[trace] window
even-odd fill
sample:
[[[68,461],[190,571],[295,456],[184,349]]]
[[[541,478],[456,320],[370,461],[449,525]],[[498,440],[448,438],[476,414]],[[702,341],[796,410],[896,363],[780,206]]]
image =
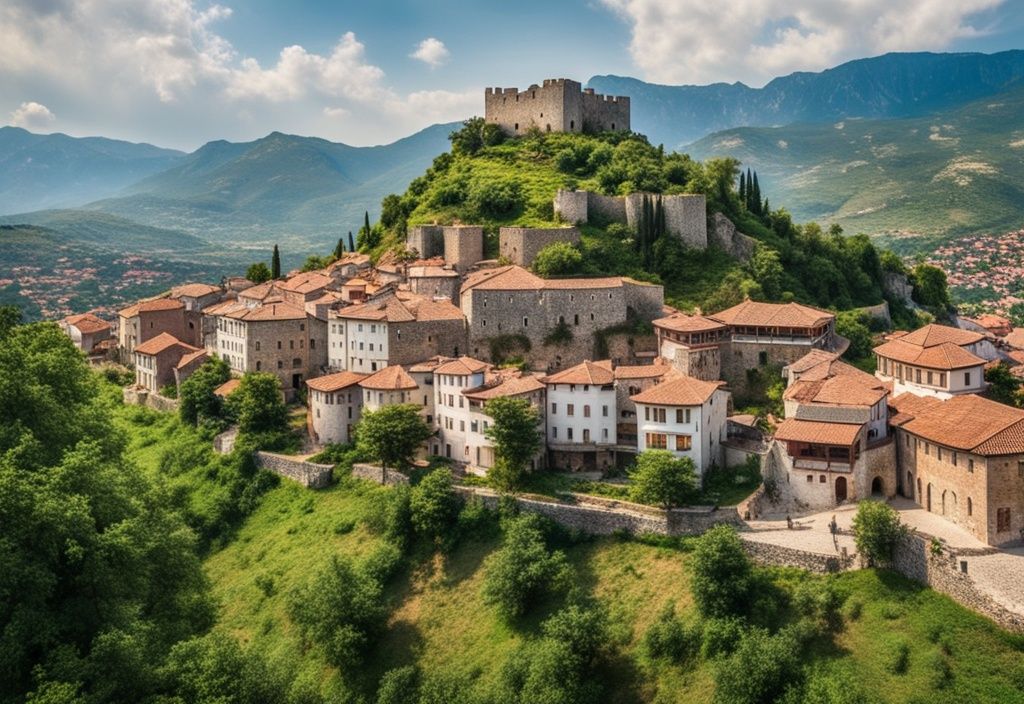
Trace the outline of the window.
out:
[[[675,437],[676,445],[675,449],[678,451],[687,451],[691,449],[692,445],[692,438],[688,435],[678,435]]]
[[[951,455],[951,462],[953,466],[957,466],[958,462],[958,453],[954,451]]]
[[[946,385],[946,374],[943,372],[939,374],[939,386],[941,387],[945,387]]]
[[[809,483],[813,483],[813,475],[809,474],[808,476],[807,474],[806,481]]]
[[[574,404],[567,404],[567,415],[570,416],[574,416]]]
[[[261,363],[262,362],[258,361],[256,363],[256,371],[261,371]]]
[[[1018,472],[1018,478],[1024,478],[1024,460],[1018,460],[1018,464],[1017,468]]]
[[[571,427],[567,428],[567,439],[572,441],[573,437],[573,429],[574,428]]]
[[[759,366],[766,366],[768,363],[768,353],[765,351],[760,351],[758,354]]]
[[[667,449],[667,435],[660,433],[646,433],[646,446],[650,449]]]
[[[826,483],[827,480],[826,475],[820,475],[819,479],[819,483]]]
[[[556,426],[552,426],[552,438],[557,440],[558,436],[558,430]]]
[[[964,375],[964,385],[968,387],[972,386],[971,385],[971,376],[970,372],[965,372]]]
[[[974,460],[969,458],[968,461],[968,472],[973,474],[974,470]]]
[[[666,409],[662,407],[662,408],[653,408],[654,416],[654,421],[660,423],[666,423]]]
[[[523,322],[523,328],[528,327],[528,317],[525,317],[524,315]]]
[[[260,351],[260,343],[261,342],[257,341],[255,343],[255,351]]]
[[[583,432],[583,441],[586,442],[590,442],[590,430],[588,429],[584,429]]]
[[[1010,530],[1011,520],[1010,508],[999,508],[997,511],[997,532],[1006,532]]]
[[[583,415],[585,418],[589,418],[591,414],[590,411],[590,407],[587,403],[583,407]]]
[[[557,403],[553,402],[551,404],[551,411],[552,415],[556,415],[557,413]]]
[[[922,378],[921,369],[916,369],[915,372],[915,381],[918,385],[922,382]]]
[[[602,416],[607,418],[609,414],[609,410],[607,405],[603,405],[602,408]]]
[[[967,497],[967,515],[972,517],[973,513],[973,503],[971,497]]]

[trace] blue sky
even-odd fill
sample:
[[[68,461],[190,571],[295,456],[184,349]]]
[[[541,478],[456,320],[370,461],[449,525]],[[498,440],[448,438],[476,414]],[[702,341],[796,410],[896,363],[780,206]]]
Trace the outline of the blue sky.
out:
[[[264,0],[3,0],[0,4],[0,121],[40,132],[61,131],[76,135],[96,134],[192,150],[210,139],[249,140],[274,130],[311,135],[358,145],[392,141],[436,122],[449,122],[481,112],[483,86],[526,86],[547,77],[565,76],[584,81],[594,74],[615,73],[668,84],[742,81],[756,86],[796,70],[821,70],[848,60],[893,51],[995,51],[1024,47],[1024,2],[1012,0],[562,0],[395,2],[275,2]]]

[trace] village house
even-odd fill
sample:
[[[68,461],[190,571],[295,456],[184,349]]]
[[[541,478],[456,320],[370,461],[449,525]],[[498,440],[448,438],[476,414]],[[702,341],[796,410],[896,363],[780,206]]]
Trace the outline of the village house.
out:
[[[167,333],[162,333],[134,347],[133,353],[136,376],[136,385],[153,393],[159,393],[161,389],[172,384],[176,386],[182,382],[209,357],[204,350],[188,344]]]
[[[439,259],[426,262],[415,262],[409,266],[407,276],[409,290],[414,293],[431,298],[445,297],[454,302],[458,302],[461,277],[454,269],[445,266],[443,259]]]
[[[334,283],[332,277],[319,271],[310,271],[293,275],[282,281],[276,282],[276,287],[285,301],[300,306],[310,301],[320,298],[329,286]]]
[[[221,287],[200,283],[191,283],[172,288],[169,298],[180,301],[184,307],[185,333],[183,340],[195,346],[204,347],[206,335],[212,331],[204,329],[203,324],[210,320],[202,315],[204,309],[219,302],[224,297],[224,291]]]
[[[119,353],[123,363],[131,363],[134,359],[134,351],[137,346],[165,332],[179,340],[187,339],[184,304],[180,301],[169,298],[158,298],[136,303],[119,311],[118,343]]]
[[[359,273],[369,270],[372,266],[371,259],[368,255],[356,252],[347,252],[340,258],[331,263],[326,269],[327,275],[332,277],[336,283],[341,283],[359,275]]]
[[[1024,411],[971,394],[959,395],[944,400],[904,393],[891,400],[896,412],[892,418],[900,461],[902,493],[930,512],[940,515],[990,545],[1000,545],[1024,539]]]
[[[638,432],[637,452],[656,449],[669,451],[678,457],[688,457],[693,461],[698,478],[702,481],[704,476],[712,467],[722,466],[724,457],[722,443],[726,438],[726,418],[730,394],[723,389],[724,382],[699,380],[691,377],[679,376],[662,382],[630,398],[636,404]]]
[[[458,356],[466,347],[466,324],[462,312],[448,300],[434,300],[404,292],[389,291],[362,304],[349,306],[330,313],[328,327],[328,364],[332,370],[347,370],[370,373],[391,365],[410,365],[435,355]]]
[[[354,440],[354,429],[361,417],[363,390],[359,385],[367,375],[355,372],[344,371],[307,380],[308,394],[308,428],[311,439],[318,445],[350,443]]]
[[[470,421],[467,401],[462,392],[468,389],[483,387],[486,372],[492,368],[488,363],[465,356],[438,365],[434,370],[434,397],[435,423],[440,431],[432,444],[432,454],[463,462],[469,462],[471,456],[470,447],[467,441]]]
[[[527,359],[535,365],[553,370],[577,364],[587,358],[593,349],[595,332],[636,319],[650,320],[660,315],[663,307],[663,288],[659,286],[635,281],[624,277],[543,279],[519,266],[509,265],[472,272],[464,279],[460,293],[460,306],[468,323],[470,352],[474,355],[490,357],[491,342],[506,341],[522,348]],[[560,344],[544,344],[556,338]]]
[[[495,465],[494,445],[486,435],[492,421],[491,416],[485,411],[488,401],[502,397],[520,398],[526,400],[537,409],[539,416],[537,435],[542,437],[544,430],[544,402],[545,386],[539,377],[515,370],[504,369],[488,371],[481,386],[464,390],[462,394],[465,398],[468,417],[465,449],[462,460],[477,469],[486,471]],[[531,462],[531,468],[543,467],[545,452],[543,441],[536,455]]]
[[[620,365],[613,368],[615,383],[617,418],[616,426],[617,452],[617,461],[620,466],[635,454],[638,440],[636,405],[631,398],[667,379],[679,377],[680,372],[659,357],[652,364],[638,365]]]
[[[111,339],[112,325],[91,313],[72,315],[60,320],[59,325],[64,333],[68,335],[76,347],[88,355],[92,354],[99,344]]]
[[[895,333],[888,336],[887,341],[873,350],[877,360],[876,377],[893,384],[893,395],[897,396],[907,392],[944,398],[965,394],[979,393],[985,390],[984,369],[987,361],[997,356],[990,342],[982,334],[942,325],[930,324],[910,333]]]
[[[277,375],[288,399],[301,387],[304,380],[315,374],[309,363],[311,347],[316,348],[317,340],[309,335],[307,316],[304,308],[286,302],[274,302],[251,308],[242,303],[223,309],[217,316],[217,352],[236,373],[265,372]]]
[[[580,364],[542,379],[547,388],[547,420],[546,437],[549,454],[549,465],[558,469],[591,471],[608,469],[616,465],[617,425],[615,378],[610,361],[597,362],[585,361]]]

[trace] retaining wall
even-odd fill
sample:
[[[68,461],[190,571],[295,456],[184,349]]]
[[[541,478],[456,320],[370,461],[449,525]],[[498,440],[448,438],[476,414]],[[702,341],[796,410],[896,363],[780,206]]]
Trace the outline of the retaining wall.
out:
[[[147,390],[133,387],[128,387],[123,390],[123,402],[127,405],[138,405],[148,407],[155,410],[163,412],[175,412],[179,409],[179,404],[178,400],[165,397]]]
[[[355,477],[368,480],[380,484],[392,485],[399,484],[409,484],[409,480],[407,476],[399,471],[387,469],[382,482],[382,466],[365,463],[355,463],[352,469],[352,476]]]
[[[261,451],[257,451],[254,456],[257,466],[298,482],[306,487],[316,489],[325,488],[330,484],[333,473],[333,465],[314,463],[279,454]]]

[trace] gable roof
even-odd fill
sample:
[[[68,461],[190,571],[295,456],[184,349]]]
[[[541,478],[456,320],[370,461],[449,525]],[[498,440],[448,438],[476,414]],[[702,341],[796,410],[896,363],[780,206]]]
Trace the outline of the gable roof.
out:
[[[691,333],[721,330],[727,327],[724,323],[702,315],[694,315],[679,312],[654,320],[652,324],[656,327],[677,332]]]
[[[388,295],[380,299],[362,304],[350,306],[338,312],[337,317],[349,319],[394,322],[430,321],[445,320],[462,320],[464,316],[460,309],[447,299],[437,300],[405,293]]]
[[[595,362],[586,360],[579,364],[543,378],[543,382],[547,384],[576,384],[604,386],[612,384],[614,380],[611,361],[607,360]]]
[[[171,295],[173,298],[186,297],[198,298],[215,293],[219,293],[223,290],[218,286],[202,283],[190,283],[171,288]]]
[[[776,440],[803,442],[818,444],[849,446],[854,444],[865,424],[816,421],[791,418],[783,421],[776,429],[774,436]]]
[[[181,301],[169,298],[159,298],[151,300],[138,302],[119,311],[119,316],[127,318],[134,317],[140,313],[164,311],[178,309],[184,309],[184,305]]]
[[[901,426],[913,419],[916,415],[942,403],[936,396],[920,396],[909,392],[905,392],[897,396],[891,397],[888,402],[889,408],[889,423],[894,426]]]
[[[84,334],[88,334],[111,329],[111,325],[97,316],[91,313],[84,313],[65,317],[64,322],[68,325],[74,327]]]
[[[827,364],[839,358],[839,353],[819,349],[815,348],[794,362],[786,365],[786,369],[791,373],[799,375],[812,369],[822,364]]]
[[[657,359],[654,363],[645,365],[630,365],[618,366],[614,368],[613,372],[615,379],[636,379],[655,378],[664,376],[673,370],[673,367]]]
[[[390,365],[360,380],[359,385],[366,389],[391,391],[396,390],[409,390],[418,388],[417,382],[399,365]]]
[[[1011,407],[973,394],[954,397],[919,411],[914,418],[902,425],[906,431],[940,445],[981,455],[1024,454],[1024,410]]]
[[[537,376],[527,375],[518,372],[496,374],[482,386],[464,391],[463,396],[475,400],[485,401],[493,398],[515,396],[532,393],[545,388],[544,384]]]
[[[435,373],[461,376],[465,376],[484,371],[493,367],[492,365],[470,357],[463,356],[456,359],[451,360],[435,368]]]
[[[250,308],[243,306],[223,312],[225,317],[252,322],[257,322],[306,319],[307,315],[305,309],[289,303],[279,302],[265,304],[255,308]]]
[[[194,349],[194,351],[188,352],[181,357],[176,365],[178,369],[182,369],[194,362],[208,357],[208,353],[203,349]]]
[[[944,342],[928,347],[919,346],[905,341],[907,335],[884,343],[873,350],[877,355],[891,359],[897,362],[939,370],[953,370],[986,364],[986,360],[951,342]]]
[[[659,405],[686,406],[694,406],[701,405],[705,402],[720,388],[726,384],[722,381],[703,381],[685,375],[671,380],[664,381],[636,395],[629,398],[636,403]]]
[[[350,371],[344,371],[314,378],[306,381],[307,386],[312,389],[323,392],[333,392],[357,384],[361,381],[366,378],[366,374]]]
[[[219,386],[214,390],[214,394],[220,397],[225,398],[229,396],[239,388],[241,381],[239,378],[231,378]]]
[[[283,290],[298,293],[311,293],[323,288],[332,283],[333,279],[329,276],[319,271],[311,271],[297,274],[279,283],[279,287]]]
[[[463,282],[461,289],[463,293],[474,289],[502,291],[525,290],[545,290],[620,288],[625,280],[640,285],[651,285],[618,277],[544,279],[517,265],[508,265],[488,269],[479,270],[468,275]]]
[[[168,333],[164,332],[138,345],[134,348],[134,352],[146,355],[156,355],[173,346],[178,346],[189,352],[197,351],[199,349],[182,341]]]
[[[946,343],[950,343],[960,346],[970,345],[985,339],[983,334],[954,327],[931,323],[897,338],[899,341],[928,348]]]
[[[835,318],[833,313],[805,305],[793,302],[781,304],[758,302],[747,300],[737,305],[707,317],[732,326],[773,326],[799,328],[813,328],[827,323]]]

